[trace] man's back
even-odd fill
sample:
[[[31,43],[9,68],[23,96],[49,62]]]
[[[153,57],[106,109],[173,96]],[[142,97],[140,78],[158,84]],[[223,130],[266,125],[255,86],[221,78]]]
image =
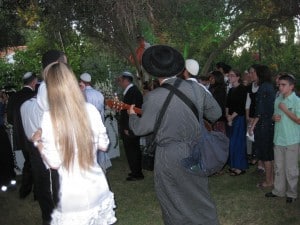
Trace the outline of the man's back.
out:
[[[20,112],[21,114],[23,127],[27,138],[30,138],[32,134],[32,133],[36,132],[39,127],[40,127],[40,123],[42,116],[43,112],[40,109],[37,103],[37,99],[34,97],[26,101],[21,105]]]
[[[7,119],[9,123],[13,125],[14,138],[15,144],[14,149],[22,149],[26,143],[23,141],[28,139],[27,138],[26,136],[25,136],[23,127],[21,117],[20,109],[22,104],[27,100],[31,98],[35,95],[34,91],[28,87],[23,87],[22,89],[11,96],[8,102],[7,111]]]
[[[96,90],[90,86],[86,86],[84,90],[84,91],[86,98],[87,102],[88,102],[94,105],[100,113],[103,121],[104,119],[104,97],[101,92],[100,92]]]

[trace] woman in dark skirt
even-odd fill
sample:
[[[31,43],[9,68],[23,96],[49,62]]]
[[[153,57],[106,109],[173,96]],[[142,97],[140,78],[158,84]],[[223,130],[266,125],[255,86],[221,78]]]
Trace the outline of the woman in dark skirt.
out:
[[[225,110],[226,102],[226,94],[227,96],[226,89],[226,85],[225,83],[223,74],[219,71],[212,71],[209,75],[209,81],[210,83],[209,90],[212,94],[215,99],[218,103],[222,111],[222,116],[212,125],[214,131],[218,131],[223,133],[226,134],[225,124],[226,122]]]
[[[270,70],[266,65],[261,65],[256,68],[256,72],[258,77],[258,81],[259,87],[256,97],[255,117],[252,122],[248,132],[250,133],[254,133],[255,144],[257,149],[257,158],[263,162],[265,170],[265,181],[257,185],[257,187],[265,188],[266,187],[273,187],[273,163],[274,157],[273,146],[274,124],[272,118],[274,110],[274,104],[276,92],[272,83],[272,75]]]
[[[235,70],[231,70],[229,73],[229,80],[232,86],[228,93],[226,105],[226,116],[229,128],[229,137],[230,141],[229,150],[229,158],[228,163],[230,167],[230,176],[237,176],[245,173],[245,171],[248,167],[247,153],[246,146],[246,129],[245,106],[247,94],[247,88],[240,83],[241,79],[241,73]]]
[[[14,169],[14,163],[13,154],[10,141],[8,136],[4,122],[4,120],[5,108],[7,99],[6,94],[1,91],[0,92],[0,147],[1,145],[0,152],[0,183],[1,189],[2,191],[6,191],[9,186],[17,184],[16,183],[15,179],[16,175]]]

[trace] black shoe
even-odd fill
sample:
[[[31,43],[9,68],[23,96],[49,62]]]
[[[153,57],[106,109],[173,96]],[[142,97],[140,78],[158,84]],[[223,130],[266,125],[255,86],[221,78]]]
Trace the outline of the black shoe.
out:
[[[265,197],[269,198],[272,197],[278,197],[278,196],[273,194],[272,192],[269,192],[265,194]]]
[[[296,198],[287,197],[286,199],[286,203],[292,203],[296,201]]]
[[[25,189],[24,187],[21,187],[19,191],[19,195],[20,199],[24,199],[25,198],[30,194],[31,190],[31,188],[29,189],[30,188]]]
[[[51,222],[44,220],[43,219],[43,224],[41,225],[50,225],[51,223]]]
[[[129,175],[127,176],[132,177],[133,175],[133,173],[131,172],[127,174]]]
[[[125,179],[128,181],[134,181],[143,180],[144,178],[144,176],[130,176]]]

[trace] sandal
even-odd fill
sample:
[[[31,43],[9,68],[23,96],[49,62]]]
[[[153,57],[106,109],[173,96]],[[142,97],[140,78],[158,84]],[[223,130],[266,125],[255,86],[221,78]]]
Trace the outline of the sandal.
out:
[[[264,189],[265,188],[272,188],[273,186],[273,184],[269,185],[268,185],[264,182],[260,182],[262,183],[259,183],[255,186],[258,188]]]
[[[232,170],[232,173],[231,171],[230,176],[238,176],[244,174],[245,174],[246,171],[244,170]]]
[[[226,172],[231,173],[236,170],[233,168],[228,168],[228,171]]]

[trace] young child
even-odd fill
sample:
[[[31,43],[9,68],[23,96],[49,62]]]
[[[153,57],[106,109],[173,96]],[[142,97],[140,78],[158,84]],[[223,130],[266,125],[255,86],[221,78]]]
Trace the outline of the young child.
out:
[[[275,100],[273,120],[275,121],[274,146],[274,162],[275,176],[273,191],[265,194],[266,197],[282,197],[286,196],[286,202],[291,203],[295,201],[297,197],[297,186],[299,173],[298,162],[298,156],[300,148],[300,98],[294,93],[295,79],[292,75],[284,74],[279,79],[279,90],[280,94]]]

